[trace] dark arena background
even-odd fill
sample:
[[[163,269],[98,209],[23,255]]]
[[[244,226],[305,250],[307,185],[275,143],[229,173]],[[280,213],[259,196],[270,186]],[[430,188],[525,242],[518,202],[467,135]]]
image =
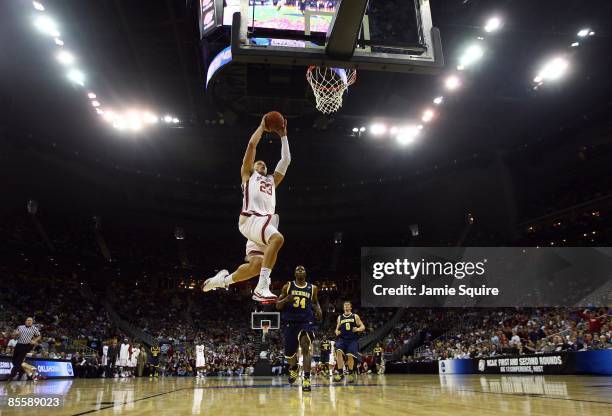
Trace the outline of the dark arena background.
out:
[[[612,252],[612,51],[611,1],[349,0],[1,0],[0,19],[0,414],[133,415],[235,414],[240,415],[612,415]],[[450,293],[449,287],[471,286],[472,276],[457,275],[458,265],[483,271],[471,297]],[[409,273],[402,265],[452,267],[453,275],[440,270]],[[441,283],[434,295],[408,293]],[[488,253],[469,266],[473,253]],[[271,110],[282,114],[273,127]]]

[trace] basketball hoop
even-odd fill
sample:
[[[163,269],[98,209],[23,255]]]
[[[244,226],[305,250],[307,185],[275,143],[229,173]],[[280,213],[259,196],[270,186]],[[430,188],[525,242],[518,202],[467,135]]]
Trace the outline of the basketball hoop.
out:
[[[312,88],[316,102],[316,107],[321,113],[328,114],[335,112],[342,106],[343,96],[344,92],[356,81],[356,69],[332,68],[315,66],[311,66],[307,69],[306,78]]]

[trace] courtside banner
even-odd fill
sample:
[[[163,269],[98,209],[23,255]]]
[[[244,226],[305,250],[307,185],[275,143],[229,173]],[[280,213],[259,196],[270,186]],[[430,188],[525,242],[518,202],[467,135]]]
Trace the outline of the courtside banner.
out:
[[[372,307],[596,307],[609,305],[612,298],[612,247],[578,247],[548,248],[522,247],[393,247],[366,247],[361,249],[361,300],[363,306]]]
[[[557,374],[583,374],[606,375],[612,374],[612,350],[595,350],[588,351],[548,353],[517,356],[507,356],[472,359],[439,360],[438,364],[439,374],[542,374],[546,375]]]
[[[25,362],[36,367],[39,375],[45,378],[60,378],[73,377],[74,375],[72,364],[69,360],[58,360],[26,357]],[[4,356],[0,356],[0,380],[4,380],[8,379],[12,368],[12,357]]]

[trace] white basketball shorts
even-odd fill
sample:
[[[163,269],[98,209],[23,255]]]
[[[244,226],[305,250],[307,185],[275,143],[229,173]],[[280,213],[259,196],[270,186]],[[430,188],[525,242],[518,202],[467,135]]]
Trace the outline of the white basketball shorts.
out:
[[[239,224],[239,229],[243,236],[247,239],[246,248],[246,256],[263,256],[270,237],[278,232],[279,217],[276,213],[272,215],[259,216],[255,215],[247,216],[242,215]]]

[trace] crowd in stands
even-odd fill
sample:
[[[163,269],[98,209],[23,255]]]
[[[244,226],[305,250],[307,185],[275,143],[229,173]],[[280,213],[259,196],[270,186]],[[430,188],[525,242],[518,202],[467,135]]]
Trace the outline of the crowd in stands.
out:
[[[513,308],[499,309],[449,310],[449,314],[458,314],[463,318],[457,322],[454,330],[450,330],[444,335],[433,340],[420,349],[414,357],[419,360],[460,359],[487,357],[502,355],[516,355],[568,351],[581,351],[612,348],[612,327],[611,310],[607,308],[587,309],[557,308]]]

